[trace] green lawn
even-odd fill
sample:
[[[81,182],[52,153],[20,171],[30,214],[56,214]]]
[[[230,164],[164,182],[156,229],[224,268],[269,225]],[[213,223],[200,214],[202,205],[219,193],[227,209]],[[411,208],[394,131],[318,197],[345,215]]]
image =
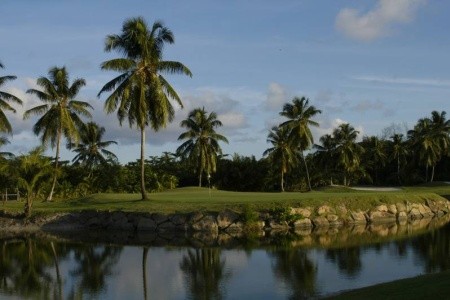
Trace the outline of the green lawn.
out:
[[[450,185],[446,184],[412,187],[405,188],[401,191],[389,192],[357,191],[346,188],[336,187],[323,188],[312,192],[305,193],[293,192],[277,193],[235,192],[215,190],[204,188],[192,187],[180,188],[159,193],[149,194],[149,201],[140,201],[140,194],[117,194],[113,193],[92,195],[79,199],[44,203],[36,200],[33,207],[33,212],[42,213],[88,210],[112,210],[135,211],[148,211],[165,213],[199,211],[219,211],[225,208],[240,210],[245,206],[250,206],[255,210],[270,209],[277,205],[296,206],[310,206],[314,207],[324,204],[332,206],[344,204],[351,209],[366,209],[382,203],[396,203],[404,201],[421,202],[425,199],[442,199],[441,196],[448,197],[450,193]],[[6,211],[17,212],[23,210],[23,202],[8,201],[5,207]]]
[[[446,271],[441,273],[426,275],[395,281],[346,292],[326,299],[344,300],[361,299],[367,300],[376,299],[381,299],[385,300],[392,299],[406,299],[410,300],[417,299],[449,299],[450,295],[450,271]]]

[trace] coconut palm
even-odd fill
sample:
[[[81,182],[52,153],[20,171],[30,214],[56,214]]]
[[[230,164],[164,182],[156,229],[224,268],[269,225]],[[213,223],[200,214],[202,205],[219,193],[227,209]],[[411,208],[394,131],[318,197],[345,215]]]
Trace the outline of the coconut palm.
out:
[[[14,102],[16,104],[22,105],[22,101],[17,97],[9,93],[0,90],[0,132],[12,133],[12,128],[5,114],[5,110],[15,113],[16,111],[10,104],[10,102]],[[8,81],[14,80],[18,77],[9,75],[10,76],[4,76],[0,77],[0,87]],[[0,68],[4,67],[0,61]]]
[[[215,112],[207,113],[204,108],[197,108],[190,112],[187,119],[183,120],[180,124],[180,126],[188,130],[179,136],[178,140],[187,140],[177,148],[176,153],[183,157],[188,157],[189,161],[195,164],[199,175],[199,186],[202,187],[202,175],[205,174],[209,177],[211,174],[216,172],[216,165],[218,156],[222,155],[222,151],[219,145],[219,141],[228,143],[226,137],[220,134],[215,131],[216,128],[222,126],[222,122],[217,119],[217,115]]]
[[[102,139],[105,132],[105,128],[100,126],[94,122],[90,122],[83,125],[80,129],[80,141],[78,144],[74,143],[69,143],[68,146],[73,152],[77,153],[72,161],[77,164],[81,164],[85,166],[89,169],[89,177],[96,166],[107,163],[109,161],[117,161],[117,156],[112,152],[106,149],[109,146],[118,142],[113,141],[103,141]]]
[[[406,163],[406,155],[409,153],[408,148],[406,142],[405,142],[402,134],[395,134],[389,138],[393,139],[388,143],[389,151],[391,160],[395,160],[397,165],[397,179],[399,184],[401,184],[400,175],[400,174],[401,163]]]
[[[282,127],[286,127],[290,129],[289,137],[294,145],[298,147],[305,166],[309,190],[312,191],[311,186],[308,168],[303,151],[308,150],[314,143],[312,134],[310,128],[311,126],[318,127],[319,123],[311,119],[322,111],[309,104],[309,99],[304,97],[300,98],[296,97],[292,100],[292,104],[287,102],[283,107],[283,111],[279,114],[289,119],[289,120],[281,124]]]
[[[0,152],[0,159],[7,158],[11,158],[15,156],[12,153],[8,152]],[[1,147],[5,145],[10,143],[8,139],[5,137],[0,137],[0,147]]]
[[[80,101],[74,99],[77,95],[79,91],[85,84],[85,79],[75,79],[69,86],[69,77],[66,68],[53,67],[48,71],[49,77],[41,77],[37,79],[37,84],[43,90],[31,89],[27,90],[27,93],[37,96],[44,104],[35,107],[28,110],[24,113],[24,119],[30,118],[33,115],[42,115],[34,125],[33,130],[36,135],[41,135],[41,141],[44,146],[50,144],[52,148],[56,147],[54,170],[54,174],[51,189],[46,201],[51,201],[57,181],[59,156],[61,140],[64,136],[70,142],[78,142],[79,138],[78,128],[82,127],[83,122],[80,116],[92,117],[88,109],[93,107],[86,102]]]
[[[360,145],[365,149],[364,153],[364,157],[363,159],[368,169],[372,171],[372,179],[375,184],[379,184],[378,172],[381,168],[385,166],[387,158],[386,151],[386,141],[379,138],[375,136],[368,137],[364,137]]]
[[[336,167],[336,155],[335,151],[336,147],[336,142],[333,136],[329,134],[322,135],[319,140],[321,144],[314,144],[314,147],[317,151],[315,155],[318,159],[318,163],[325,169],[325,174],[330,176],[330,185],[333,185],[332,177]]]
[[[360,145],[356,143],[356,139],[359,132],[353,127],[349,123],[345,123],[340,125],[333,132],[333,137],[335,141],[336,145],[335,151],[337,160],[337,165],[341,167],[344,171],[344,185],[349,185],[350,181],[348,180],[351,174],[357,171],[361,171],[360,168],[361,156],[364,150]]]
[[[432,183],[434,176],[434,170],[437,163],[440,159],[442,151],[444,145],[440,134],[438,134],[433,123],[431,119],[427,118],[423,118],[418,120],[418,121],[414,127],[414,129],[408,131],[408,138],[411,143],[411,146],[415,153],[419,153],[419,163],[425,166],[425,182],[428,182],[428,172],[430,166],[432,170],[430,181]]]
[[[121,54],[122,58],[113,59],[103,62],[101,66],[102,70],[119,71],[119,75],[104,85],[97,96],[105,92],[111,92],[105,103],[105,109],[108,114],[116,111],[120,124],[127,118],[130,127],[136,126],[140,130],[141,140],[140,160],[141,166],[141,189],[142,199],[147,199],[144,177],[145,169],[144,155],[145,135],[145,128],[149,126],[156,131],[164,127],[173,120],[174,109],[169,99],[173,99],[182,107],[181,99],[174,89],[162,75],[164,73],[169,74],[180,73],[192,76],[190,70],[180,62],[174,61],[164,61],[162,57],[164,45],[174,43],[174,37],[171,31],[160,22],[155,22],[150,29],[142,17],[128,19],[124,22],[121,35],[108,35],[105,42],[105,52],[116,51]]]
[[[282,127],[283,126],[275,127],[270,130],[268,135],[267,142],[272,144],[272,147],[264,151],[263,156],[267,155],[273,164],[279,167],[281,179],[280,183],[281,187],[281,191],[284,192],[284,175],[294,166],[298,163],[298,148],[293,145],[292,141],[289,137],[290,131],[286,126]]]

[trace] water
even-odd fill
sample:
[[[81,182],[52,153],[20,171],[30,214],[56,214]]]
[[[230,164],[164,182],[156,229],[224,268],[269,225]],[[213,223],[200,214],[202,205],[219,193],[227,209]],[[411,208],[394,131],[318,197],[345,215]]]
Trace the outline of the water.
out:
[[[318,298],[341,291],[428,273],[442,271],[450,268],[450,224],[439,227],[436,223],[423,222],[418,225],[411,224],[358,228],[324,230],[310,234],[305,232],[272,234],[267,238],[221,238],[217,239],[194,237],[171,238],[151,235],[138,238],[124,234],[127,238],[140,245],[120,245],[117,235],[108,237],[103,233],[89,233],[75,239],[59,238],[47,234],[3,236],[0,240],[0,299],[232,299],[299,299]]]

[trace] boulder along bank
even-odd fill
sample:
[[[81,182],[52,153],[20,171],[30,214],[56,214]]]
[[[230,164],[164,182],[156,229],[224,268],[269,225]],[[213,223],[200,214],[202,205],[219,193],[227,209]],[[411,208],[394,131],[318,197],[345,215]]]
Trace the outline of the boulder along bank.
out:
[[[34,216],[28,219],[11,216],[4,213],[0,215],[0,230],[12,233],[27,231],[68,231],[93,230],[166,233],[184,233],[207,232],[212,234],[225,233],[233,234],[247,232],[258,232],[262,233],[270,231],[302,230],[308,232],[330,228],[350,227],[388,223],[403,224],[423,219],[441,218],[446,219],[450,214],[450,201],[444,200],[426,200],[422,203],[401,202],[394,204],[381,204],[366,210],[352,210],[343,205],[339,205],[335,207],[324,205],[316,207],[279,207],[265,211],[252,211],[248,209],[241,213],[228,209],[218,212],[199,212],[166,214],[146,212],[104,211],[85,211],[65,213],[58,213],[47,216]]]

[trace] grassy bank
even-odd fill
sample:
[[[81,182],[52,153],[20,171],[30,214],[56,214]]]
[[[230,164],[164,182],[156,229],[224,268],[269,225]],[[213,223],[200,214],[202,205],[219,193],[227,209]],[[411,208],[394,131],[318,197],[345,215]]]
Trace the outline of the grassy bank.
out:
[[[405,279],[354,290],[330,297],[325,299],[333,299],[337,300],[342,299],[348,300],[355,299],[363,299],[367,300],[374,299],[410,299],[448,299],[450,294],[450,271],[446,271],[441,273],[420,276],[413,278]]]
[[[89,210],[148,211],[165,213],[199,211],[218,211],[228,208],[240,211],[244,207],[249,206],[255,210],[263,210],[282,205],[287,206],[308,206],[315,207],[325,204],[332,206],[344,204],[350,209],[366,209],[383,203],[388,204],[406,201],[413,202],[422,202],[426,199],[441,199],[450,195],[450,185],[446,184],[429,186],[411,187],[405,188],[400,191],[389,192],[367,191],[357,191],[346,188],[336,187],[326,188],[306,193],[291,192],[275,193],[236,192],[214,190],[194,187],[180,188],[159,193],[149,194],[150,200],[142,201],[139,194],[96,194],[73,200],[58,201],[47,203],[36,201],[33,207],[34,213],[47,213]],[[8,201],[5,206],[6,211],[13,212],[20,212],[23,208],[23,202]]]

